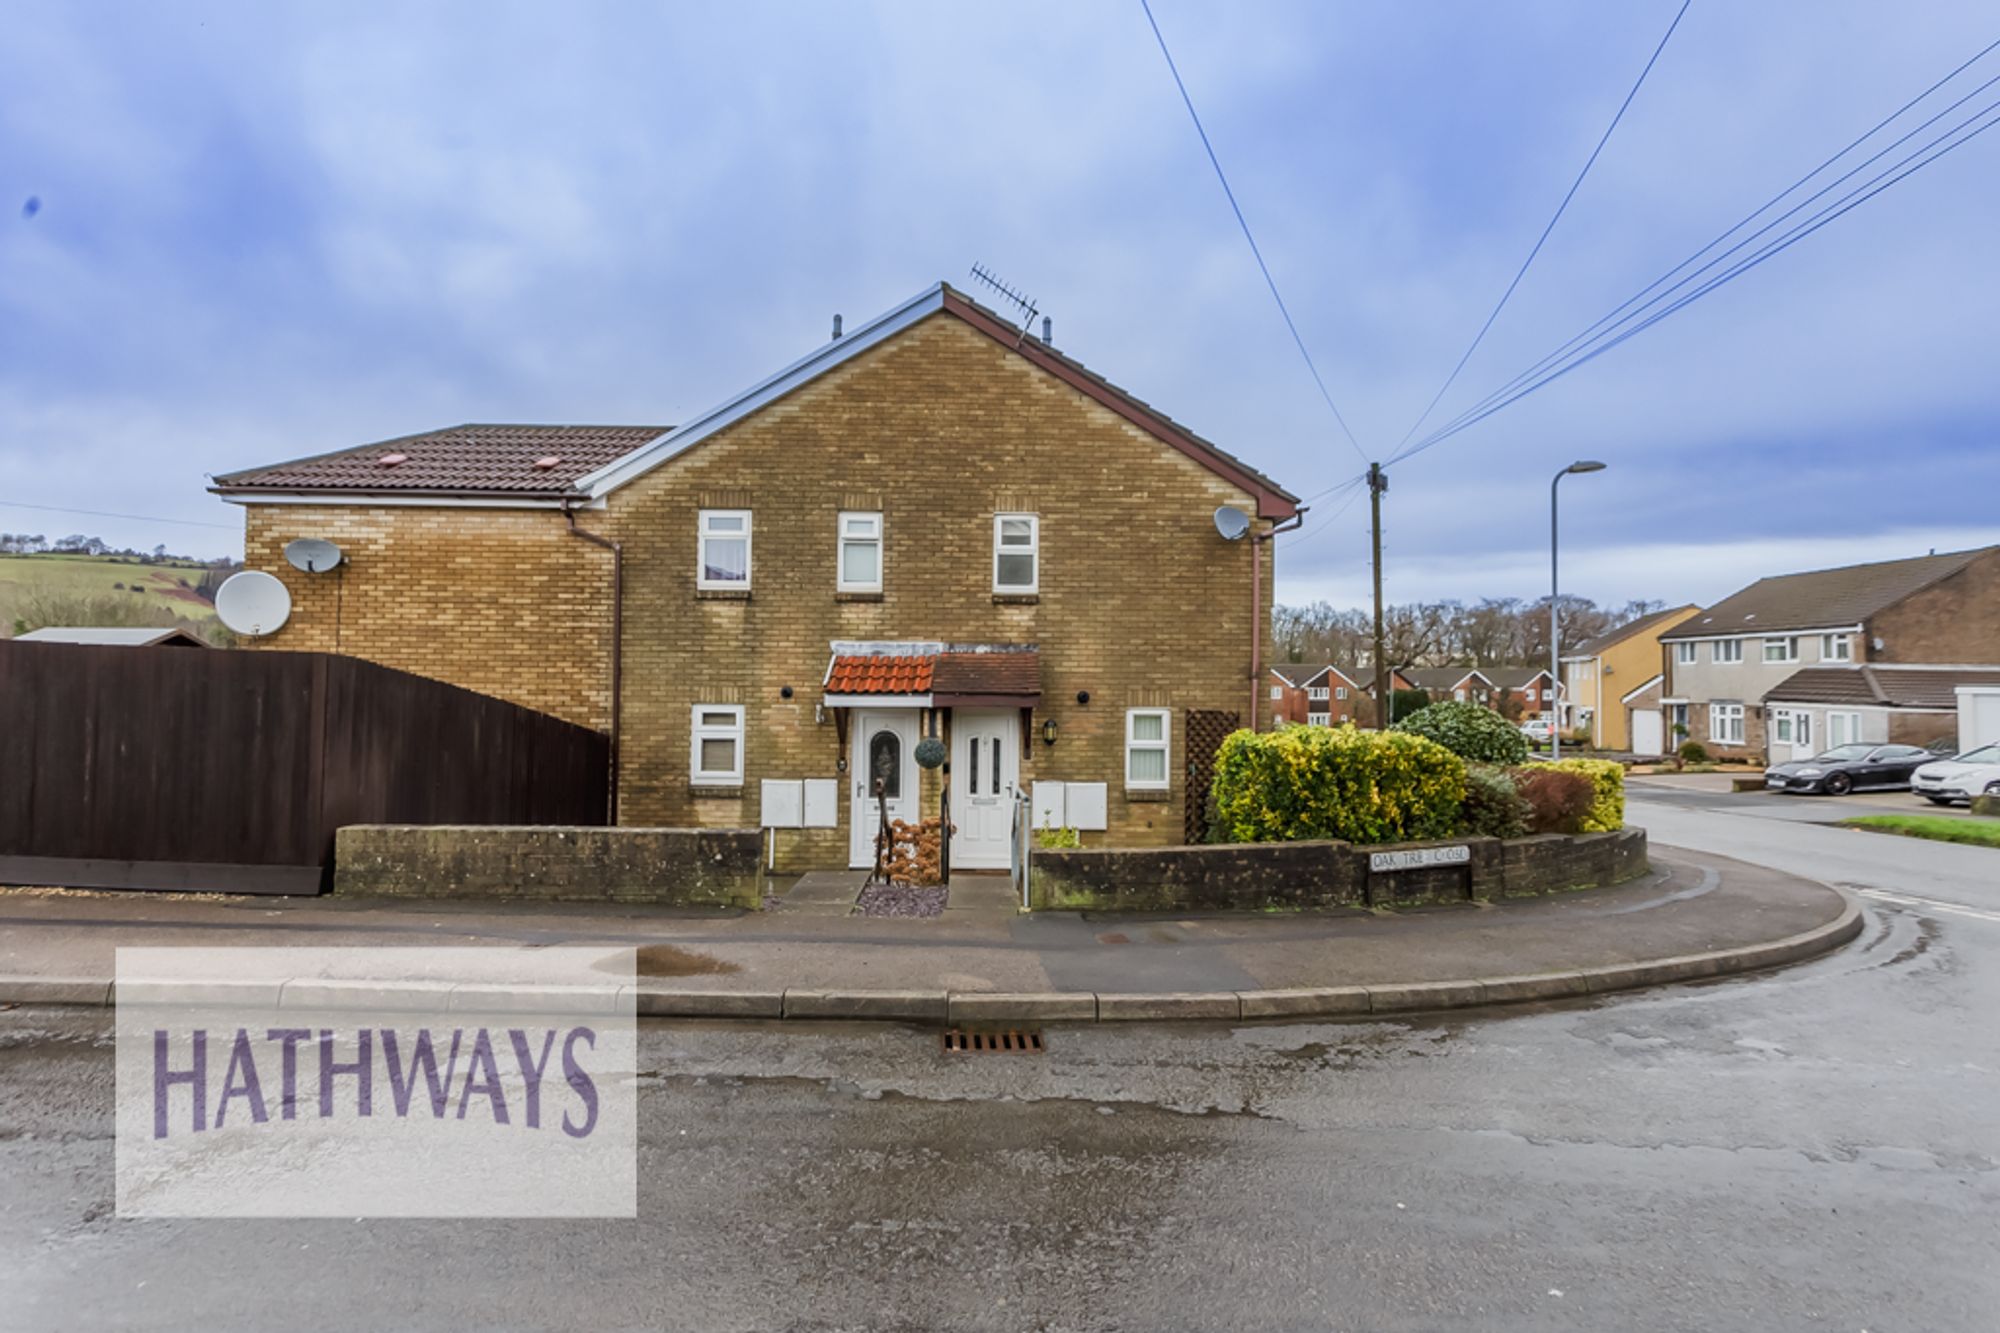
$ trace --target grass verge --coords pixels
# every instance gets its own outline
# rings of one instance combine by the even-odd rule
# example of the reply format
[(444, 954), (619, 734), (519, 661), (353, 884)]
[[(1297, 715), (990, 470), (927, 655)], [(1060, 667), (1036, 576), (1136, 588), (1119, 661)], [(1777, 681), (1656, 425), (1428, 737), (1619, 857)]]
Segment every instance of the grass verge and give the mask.
[(1843, 826), (1903, 836), (2000, 848), (2000, 820), (1914, 815), (1872, 815), (1855, 817), (1843, 821)]

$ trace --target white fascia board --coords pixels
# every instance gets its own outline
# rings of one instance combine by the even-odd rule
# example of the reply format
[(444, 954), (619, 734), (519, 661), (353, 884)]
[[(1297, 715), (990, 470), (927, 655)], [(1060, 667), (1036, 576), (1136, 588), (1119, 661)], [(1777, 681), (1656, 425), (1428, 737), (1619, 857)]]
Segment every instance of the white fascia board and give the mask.
[(1636, 696), (1657, 685), (1661, 684), (1663, 680), (1663, 674), (1658, 674), (1621, 697), (1620, 703), (1628, 703)]
[(1784, 638), (1818, 634), (1841, 633), (1858, 633), (1864, 628), (1858, 624), (1814, 626), (1799, 628), (1753, 628), (1735, 631), (1685, 635), (1677, 632), (1660, 636), (1661, 643), (1688, 642), (1705, 642), (1757, 638)]
[(852, 694), (828, 693), (823, 696), (822, 703), (824, 707), (847, 708), (929, 708), (932, 704), (932, 696), (928, 694)]
[(339, 507), (404, 507), (561, 510), (568, 508), (580, 510), (604, 509), (603, 500), (567, 500), (545, 497), (525, 497), (521, 498), (429, 496), (404, 494), (388, 495), (353, 492), (346, 493), (234, 493), (219, 497), (227, 503), (241, 505), (277, 505)]
[(869, 321), (839, 339), (832, 340), (758, 384), (577, 481), (576, 488), (596, 500), (758, 410), (802, 384), (895, 335), (944, 307), (943, 284), (938, 283), (888, 312)]

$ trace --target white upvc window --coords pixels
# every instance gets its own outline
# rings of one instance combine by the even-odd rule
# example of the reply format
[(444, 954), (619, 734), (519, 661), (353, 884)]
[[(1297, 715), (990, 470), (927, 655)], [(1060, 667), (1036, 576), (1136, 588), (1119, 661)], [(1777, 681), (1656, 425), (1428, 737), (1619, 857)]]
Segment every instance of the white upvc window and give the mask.
[(1693, 665), (1697, 659), (1697, 644), (1692, 641), (1682, 641), (1674, 643), (1674, 661), (1676, 665)]
[(1310, 701), (1326, 701), (1329, 697), (1329, 688), (1324, 686), (1310, 687), (1307, 692)]
[(1169, 788), (1170, 710), (1162, 708), (1129, 709), (1126, 715), (1126, 787), (1131, 790), (1165, 790)]
[(1284, 689), (1282, 685), (1272, 685), (1270, 693), (1270, 698), (1274, 701), (1282, 701), (1284, 694)]
[(1348, 697), (1348, 691), (1346, 687), (1335, 687), (1334, 696), (1337, 700), (1345, 701)]
[(752, 527), (752, 513), (748, 510), (704, 510), (699, 512), (697, 587), (704, 590), (747, 590), (750, 586)]
[(1307, 720), (1309, 725), (1330, 726), (1330, 714), (1326, 712), (1309, 712)]
[(1852, 660), (1852, 636), (1848, 634), (1826, 634), (1821, 636), (1821, 660), (1826, 661), (1835, 661), (1844, 662)]
[(993, 590), (997, 593), (1034, 594), (1039, 589), (1039, 515), (1002, 512), (994, 516), (993, 565)]
[(1799, 659), (1799, 642), (1796, 636), (1768, 638), (1763, 641), (1763, 660), (1767, 663), (1783, 663), (1794, 662)]
[(1715, 663), (1720, 664), (1740, 663), (1743, 659), (1743, 641), (1739, 639), (1715, 641), (1713, 645), (1712, 658)]
[(1710, 739), (1716, 743), (1740, 745), (1744, 743), (1744, 706), (1739, 703), (1712, 703), (1709, 707)]
[(1826, 731), (1828, 748), (1861, 741), (1861, 714), (1857, 712), (1829, 712), (1826, 716)]
[(693, 784), (707, 786), (740, 786), (744, 778), (744, 708), (740, 705), (718, 705), (696, 704), (691, 711), (690, 779)]
[(881, 512), (842, 511), (838, 516), (838, 544), (837, 591), (872, 593), (883, 590), (884, 552), (884, 521)]
[(1774, 741), (1790, 744), (1793, 740), (1793, 714), (1784, 710), (1775, 710), (1772, 716), (1772, 726)]

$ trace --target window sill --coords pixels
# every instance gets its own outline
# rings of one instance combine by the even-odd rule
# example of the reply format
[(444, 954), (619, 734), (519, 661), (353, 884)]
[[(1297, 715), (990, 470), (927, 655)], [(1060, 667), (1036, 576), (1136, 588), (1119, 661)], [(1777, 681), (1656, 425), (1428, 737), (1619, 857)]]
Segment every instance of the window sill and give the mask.
[(739, 799), (744, 795), (745, 787), (741, 784), (716, 784), (690, 783), (690, 796), (694, 799)]
[(1159, 789), (1136, 789), (1128, 787), (1125, 791), (1125, 799), (1131, 803), (1165, 803), (1171, 800), (1171, 790)]
[(881, 590), (869, 591), (851, 591), (837, 590), (834, 596), (835, 603), (879, 603), (884, 601), (885, 596)]
[(1038, 604), (1040, 599), (1038, 593), (1018, 593), (996, 592), (992, 594), (992, 602), (996, 605), (1033, 605)]
[(723, 601), (750, 601), (752, 596), (751, 589), (712, 589), (698, 588), (695, 594), (696, 600)]

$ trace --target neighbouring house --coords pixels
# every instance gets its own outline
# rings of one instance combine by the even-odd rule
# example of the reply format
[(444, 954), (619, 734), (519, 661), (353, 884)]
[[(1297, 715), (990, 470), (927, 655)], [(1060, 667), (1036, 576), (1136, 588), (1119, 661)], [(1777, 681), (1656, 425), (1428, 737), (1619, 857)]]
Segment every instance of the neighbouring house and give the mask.
[(178, 628), (138, 627), (44, 627), (15, 636), (15, 641), (78, 644), (107, 646), (204, 648), (210, 646), (198, 637)]
[(1660, 710), (1663, 682), (1661, 635), (1699, 613), (1698, 606), (1686, 605), (1639, 617), (1582, 643), (1561, 657), (1564, 677), (1560, 724), (1565, 731), (1586, 731), (1593, 748), (1644, 755), (1664, 755), (1673, 745)]
[(1960, 690), (2000, 687), (2000, 667), (1945, 667), (1880, 663), (1844, 666), (1819, 666), (1800, 669), (1762, 696), (1768, 731), (1767, 758), (1772, 764), (1810, 757), (1839, 745), (1855, 742), (1958, 748)]
[[(911, 821), (937, 812), (943, 772), (916, 764), (918, 741), (936, 735), (947, 747), (956, 868), (1008, 866), (1015, 792), (1033, 786), (1038, 814), (1124, 845), (1174, 844), (1201, 832), (1209, 766), (1222, 736), (1260, 720), (1272, 586), (1271, 531), (1299, 517), (1297, 497), (1251, 467), (945, 284), (936, 285), (680, 426), (462, 426), (219, 476), (212, 489), (246, 509), (246, 566), (281, 578), (293, 597), (289, 622), (254, 647), (348, 652), (556, 714), (612, 734), (618, 822), (641, 825), (784, 827), (775, 848), (783, 869), (868, 864), (881, 813)], [(322, 574), (293, 569), (282, 551), (302, 536), (337, 542), (346, 558)], [(1222, 506), (1248, 516), (1248, 539), (1226, 540), (1215, 519)]]
[(1357, 683), (1352, 673), (1330, 664), (1300, 664), (1286, 663), (1272, 668), (1270, 694), (1272, 724), (1324, 725), (1335, 726), (1351, 723), (1365, 724), (1371, 712), (1365, 706), (1367, 688)]
[[(2000, 663), (2000, 545), (1978, 549), (1764, 578), (1660, 634), (1666, 678), (1661, 703), (1668, 735), (1682, 724), (1690, 737), (1720, 756), (1766, 757), (1772, 719), (1765, 701), (1801, 668), (1870, 665), (1926, 666)], [(1814, 731), (1803, 744), (1824, 750), (1829, 738)], [(1783, 746), (1788, 751), (1800, 744), (1795, 727)]]
[[(1404, 667), (1396, 670), (1391, 682), (1394, 689), (1421, 689), (1435, 701), (1450, 700), (1475, 703), (1504, 712), (1517, 712), (1521, 718), (1545, 714), (1549, 710), (1551, 677), (1546, 669), (1531, 667), (1479, 667), (1456, 665), (1437, 667)], [(1509, 706), (1518, 703), (1518, 709)]]

